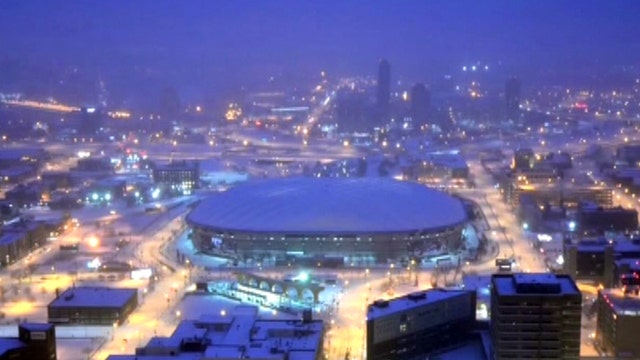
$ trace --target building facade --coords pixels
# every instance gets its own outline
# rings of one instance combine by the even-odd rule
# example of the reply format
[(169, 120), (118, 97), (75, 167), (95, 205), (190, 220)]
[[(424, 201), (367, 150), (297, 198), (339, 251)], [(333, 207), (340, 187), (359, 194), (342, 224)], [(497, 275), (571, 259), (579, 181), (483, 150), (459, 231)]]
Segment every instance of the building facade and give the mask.
[(196, 161), (186, 162), (188, 161), (181, 161), (179, 162), (172, 162), (168, 164), (155, 166), (152, 173), (154, 183), (162, 186), (169, 191), (184, 194), (190, 194), (192, 190), (199, 188), (200, 178), (199, 163)]
[(637, 293), (637, 284), (635, 290), (625, 289), (603, 289), (598, 292), (598, 303), (597, 322), (596, 341), (607, 355), (622, 358), (631, 358), (635, 359), (640, 358), (640, 345), (637, 332), (640, 327), (640, 298)]
[(57, 360), (57, 350), (55, 338), (55, 328), (52, 324), (32, 323), (23, 323), (18, 326), (18, 338), (8, 338), (6, 337), (0, 338), (0, 360)]
[(507, 119), (511, 120), (515, 120), (519, 115), (520, 96), (521, 88), (521, 83), (519, 79), (512, 77), (507, 80), (505, 84), (505, 99), (506, 113)]
[(378, 115), (378, 125), (388, 122), (390, 114), (391, 69), (388, 60), (383, 59), (379, 62), (378, 69), (378, 73), (376, 93), (376, 104)]
[(131, 313), (134, 311), (138, 304), (138, 296), (137, 289), (96, 287), (72, 287), (57, 296), (48, 306), (48, 322), (58, 324), (71, 324), (104, 325), (110, 326), (123, 324)]
[(497, 360), (522, 358), (553, 359), (580, 359), (581, 310), (582, 296), (574, 281), (568, 275), (540, 274), (528, 274), (497, 274), (492, 276), (491, 301), (491, 335), (493, 346), (493, 359)]
[(366, 325), (366, 358), (370, 360), (384, 360), (409, 359), (419, 357), (427, 357), (438, 350), (461, 343), (475, 326), (476, 293), (473, 291), (433, 289), (426, 291), (414, 293), (398, 298), (389, 300), (378, 300), (368, 306)]

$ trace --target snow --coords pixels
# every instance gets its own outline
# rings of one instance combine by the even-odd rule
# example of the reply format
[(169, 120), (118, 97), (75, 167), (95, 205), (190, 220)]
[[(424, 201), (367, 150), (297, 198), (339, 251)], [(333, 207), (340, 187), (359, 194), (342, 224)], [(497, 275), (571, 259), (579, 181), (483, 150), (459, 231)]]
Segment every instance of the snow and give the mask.
[(75, 287), (68, 289), (63, 293), (48, 306), (53, 307), (114, 307), (122, 307), (133, 297), (137, 296), (137, 289), (118, 288), (98, 287)]
[[(438, 302), (457, 297), (465, 296), (470, 298), (470, 292), (465, 290), (430, 289), (432, 290), (422, 291), (386, 301), (384, 300), (385, 306), (377, 306), (376, 303), (368, 306), (367, 317), (368, 320), (374, 320), (378, 318), (382, 318), (399, 312), (404, 310), (408, 310), (424, 306), (425, 305)], [(413, 297), (421, 294), (425, 294), (424, 298)]]
[(378, 178), (289, 178), (270, 180), (260, 180), (241, 185), (207, 199), (188, 215), (187, 220), (193, 225), (216, 229), (294, 234), (375, 233), (412, 232), (456, 226), (466, 220), (466, 214), (461, 201), (444, 193), (418, 184)]
[[(500, 295), (533, 295), (537, 294), (562, 295), (580, 294), (579, 290), (571, 278), (567, 276), (559, 276), (554, 274), (542, 273), (518, 273), (520, 274), (498, 275), (494, 275), (492, 279), (492, 283)], [(535, 290), (537, 292), (530, 292)]]

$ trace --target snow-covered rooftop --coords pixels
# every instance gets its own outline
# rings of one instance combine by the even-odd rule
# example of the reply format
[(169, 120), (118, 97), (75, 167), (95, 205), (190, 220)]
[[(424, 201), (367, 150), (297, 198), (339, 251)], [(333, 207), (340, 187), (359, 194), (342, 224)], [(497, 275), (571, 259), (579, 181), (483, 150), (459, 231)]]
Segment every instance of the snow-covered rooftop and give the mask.
[(544, 273), (520, 273), (516, 274), (493, 275), (492, 279), (492, 283), (499, 295), (515, 296), (520, 295), (526, 295), (526, 296), (543, 294), (548, 296), (557, 295), (559, 296), (580, 294), (580, 291), (573, 280), (569, 276)]
[(419, 184), (379, 178), (289, 178), (285, 179), (261, 180), (241, 185), (205, 200), (187, 216), (188, 221), (194, 225), (214, 229), (295, 234), (376, 233), (412, 232), (453, 226), (466, 221), (466, 214), (461, 201), (445, 193)]
[(54, 300), (48, 305), (51, 307), (123, 307), (132, 297), (137, 296), (137, 289), (127, 288), (88, 287), (72, 287), (63, 292)]
[[(306, 322), (299, 320), (268, 320), (259, 318), (259, 309), (254, 306), (241, 305), (236, 307), (227, 315), (222, 317), (214, 316), (205, 316), (197, 320), (183, 320), (170, 337), (154, 338), (146, 345), (140, 355), (133, 357), (111, 355), (108, 360), (128, 360), (132, 359), (145, 360), (165, 359), (165, 357), (152, 354), (163, 354), (174, 352), (174, 359), (181, 359), (185, 356), (199, 355), (198, 359), (219, 359), (243, 358), (279, 360), (287, 359), (294, 360), (311, 360), (316, 359), (322, 345), (322, 335), (324, 328), (323, 322), (317, 320)], [(199, 350), (183, 351), (176, 351), (186, 341), (204, 344)], [(150, 355), (141, 355), (145, 353)]]
[(367, 320), (373, 320), (394, 314), (400, 311), (408, 310), (426, 305), (427, 304), (434, 303), (450, 299), (455, 297), (466, 296), (470, 296), (471, 291), (463, 290), (455, 290), (439, 289), (437, 288), (413, 293), (393, 299), (387, 300), (379, 300), (368, 306), (367, 313)]
[(640, 297), (636, 295), (632, 294), (625, 294), (622, 289), (603, 289), (601, 291), (604, 298), (609, 305), (616, 314), (620, 316), (623, 315), (636, 316), (640, 315)]

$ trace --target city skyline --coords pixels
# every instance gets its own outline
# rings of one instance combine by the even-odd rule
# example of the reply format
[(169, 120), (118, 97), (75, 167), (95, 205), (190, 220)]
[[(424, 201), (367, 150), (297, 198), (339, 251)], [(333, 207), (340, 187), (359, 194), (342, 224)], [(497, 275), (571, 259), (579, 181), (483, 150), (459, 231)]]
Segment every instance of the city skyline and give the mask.
[(39, 71), (44, 76), (51, 72), (88, 74), (93, 82), (101, 81), (112, 94), (123, 99), (137, 100), (135, 90), (169, 86), (177, 88), (185, 99), (212, 98), (258, 85), (264, 86), (272, 79), (293, 86), (317, 78), (322, 70), (332, 76), (375, 75), (376, 59), (385, 58), (393, 65), (395, 81), (432, 83), (444, 74), (458, 74), (464, 66), (488, 65), (501, 83), (508, 76), (517, 76), (527, 83), (538, 82), (595, 81), (628, 71), (637, 73), (638, 45), (633, 39), (640, 31), (636, 20), (640, 6), (629, 0), (603, 6), (599, 1), (575, 2), (483, 2), (429, 3), (406, 1), (400, 3), (382, 2), (366, 7), (352, 1), (329, 4), (317, 1), (301, 2), (284, 0), (271, 2), (246, 1), (232, 2), (128, 2), (30, 2), (6, 1), (0, 4), (0, 41), (8, 51), (3, 54), (0, 64), (5, 71), (2, 82), (6, 88)]

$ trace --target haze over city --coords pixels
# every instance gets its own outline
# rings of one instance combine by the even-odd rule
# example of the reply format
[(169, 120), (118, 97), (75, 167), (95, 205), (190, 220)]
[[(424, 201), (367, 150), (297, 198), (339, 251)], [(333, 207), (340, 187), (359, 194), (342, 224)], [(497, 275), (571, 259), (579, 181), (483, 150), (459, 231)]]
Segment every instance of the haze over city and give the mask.
[[(616, 76), (627, 66), (637, 64), (640, 45), (634, 40), (640, 31), (637, 19), (640, 14), (635, 1), (618, 1), (603, 6), (602, 1), (553, 1), (531, 2), (492, 1), (422, 2), (418, 1), (378, 2), (374, 5), (355, 1), (328, 2), (318, 1), (197, 1), (111, 2), (3, 1), (0, 5), (0, 40), (4, 49), (1, 60), (2, 86), (28, 83), (34, 91), (44, 92), (58, 85), (72, 71), (79, 71), (81, 80), (92, 83), (103, 80), (115, 104), (129, 101), (134, 106), (143, 101), (138, 92), (152, 93), (157, 86), (174, 86), (186, 100), (214, 101), (241, 89), (264, 85), (271, 77), (288, 86), (310, 83), (323, 69), (333, 76), (365, 75), (373, 73), (378, 58), (386, 58), (394, 64), (394, 80), (432, 82), (444, 74), (456, 75), (463, 65), (479, 61), (491, 65), (499, 76), (517, 75), (528, 83), (556, 84), (567, 81), (587, 83), (606, 76)], [(97, 96), (94, 88), (84, 96)]]
[(187, 360), (235, 359), (296, 360), (366, 360), (640, 359), (640, 227), (640, 4), (636, 1), (246, 1), (30, 1), (2, 0), (0, 8), (0, 359)]

